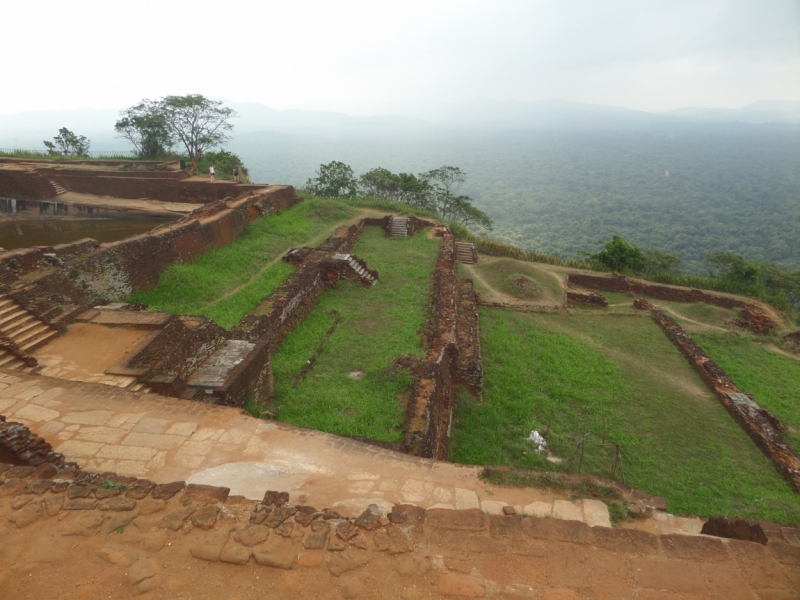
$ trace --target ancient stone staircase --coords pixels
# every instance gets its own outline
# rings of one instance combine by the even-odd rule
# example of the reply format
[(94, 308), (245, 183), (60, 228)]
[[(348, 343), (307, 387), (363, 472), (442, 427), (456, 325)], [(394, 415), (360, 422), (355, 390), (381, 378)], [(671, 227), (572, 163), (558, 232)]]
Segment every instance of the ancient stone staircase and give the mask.
[(352, 255), (348, 254), (334, 254), (334, 260), (346, 262), (351, 268), (351, 269), (357, 273), (359, 277), (371, 285), (375, 285), (377, 282), (377, 278), (375, 277), (359, 264)]
[[(58, 335), (57, 331), (18, 305), (12, 299), (0, 294), (0, 331), (9, 339), (23, 352), (27, 354), (45, 344)], [(23, 361), (4, 349), (0, 349), (0, 367), (9, 368), (18, 368), (24, 366)]]
[(477, 254), (474, 247), (474, 244), (466, 242), (456, 242), (456, 255), (458, 260), (464, 264), (473, 264), (477, 262)]
[(391, 226), (391, 237), (407, 237), (408, 233), (408, 218), (404, 218), (392, 217)]
[(58, 196), (67, 193), (67, 190), (63, 187), (51, 179), (49, 179), (49, 181), (54, 188), (56, 192), (56, 196)]

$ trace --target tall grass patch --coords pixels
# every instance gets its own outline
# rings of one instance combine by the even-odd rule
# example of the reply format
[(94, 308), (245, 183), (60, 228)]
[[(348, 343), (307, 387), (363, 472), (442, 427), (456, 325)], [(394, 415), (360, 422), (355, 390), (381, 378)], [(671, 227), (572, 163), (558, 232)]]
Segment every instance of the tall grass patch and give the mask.
[[(561, 315), (539, 314), (483, 307), (480, 311), (484, 366), (486, 375), (483, 403), (460, 392), (454, 414), (451, 457), (456, 462), (508, 466), (547, 471), (578, 471), (609, 477), (614, 465), (614, 444), (620, 444), (626, 484), (666, 498), (670, 511), (677, 514), (720, 515), (800, 522), (800, 500), (772, 465), (710, 393), (688, 364), (650, 319), (634, 317), (607, 317), (584, 313)], [(551, 462), (526, 439), (533, 429), (546, 434), (550, 452), (560, 463)], [(582, 463), (577, 444), (586, 434), (588, 443), (599, 444), (605, 437), (606, 447), (585, 444)]]
[[(316, 307), (286, 338), (272, 360), (276, 387), (270, 409), (280, 421), (339, 434), (361, 436), (385, 442), (400, 442), (404, 415), (403, 397), (413, 383), (412, 377), (404, 370), (392, 365), (402, 355), (424, 355), (419, 336), (424, 327), (432, 273), (440, 243), (438, 239), (427, 238), (423, 232), (406, 239), (385, 238), (382, 229), (368, 226), (363, 232), (351, 252), (366, 260), (370, 268), (379, 270), (379, 282), (369, 289), (351, 281), (340, 281), (335, 288), (323, 292)], [(301, 378), (301, 369), (320, 348), (320, 352), (306, 376)], [(331, 336), (324, 339), (337, 317), (340, 322)]]
[(229, 245), (215, 249), (205, 254), (193, 263), (172, 265), (162, 273), (156, 286), (151, 289), (134, 293), (130, 301), (147, 303), (151, 309), (180, 314), (197, 314), (209, 316), (227, 329), (233, 326), (265, 297), (273, 291), (293, 272), (294, 268), (278, 259), (291, 247), (311, 243), (317, 237), (332, 232), (336, 225), (354, 216), (357, 211), (351, 207), (328, 200), (317, 199), (299, 204), (289, 210), (264, 216), (249, 224), (241, 236)]

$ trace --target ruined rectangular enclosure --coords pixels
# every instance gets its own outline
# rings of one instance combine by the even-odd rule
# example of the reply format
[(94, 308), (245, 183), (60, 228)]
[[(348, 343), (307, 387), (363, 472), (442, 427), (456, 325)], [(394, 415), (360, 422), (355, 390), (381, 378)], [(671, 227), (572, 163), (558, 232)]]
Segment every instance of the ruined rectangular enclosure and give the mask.
[[(264, 214), (291, 209), (300, 200), (291, 186), (252, 186), (189, 180), (183, 171), (122, 171), (94, 170), (95, 165), (66, 168), (36, 164), (5, 170), (0, 163), (0, 195), (22, 202), (47, 202), (58, 198), (59, 190), (98, 196), (203, 204), (184, 217), (140, 235), (104, 245), (90, 239), (56, 246), (27, 248), (0, 253), (0, 295), (42, 323), (55, 336), (73, 321), (149, 329), (148, 341), (110, 374), (137, 379), (154, 392), (185, 399), (237, 406), (262, 404), (270, 398), (274, 384), (270, 359), (287, 333), (312, 310), (322, 291), (336, 285), (339, 279), (349, 279), (370, 287), (380, 278), (363, 260), (349, 254), (364, 227), (381, 227), (387, 237), (408, 236), (435, 224), (418, 219), (370, 218), (342, 227), (317, 248), (297, 248), (283, 258), (297, 270), (229, 332), (206, 317), (145, 312), (143, 306), (120, 304), (134, 292), (155, 286), (162, 272), (173, 263), (190, 263), (209, 251), (237, 240), (247, 225)], [(416, 382), (409, 405), (402, 446), (405, 453), (447, 459), (454, 385), (462, 385), (475, 395), (481, 395), (482, 373), (476, 296), (469, 280), (457, 280), (455, 269), (455, 243), (452, 235), (442, 228), (440, 254), (433, 273), (424, 348), (427, 355), (412, 369)], [(29, 348), (17, 347), (11, 339), (0, 339), (0, 346), (29, 368), (37, 363)]]

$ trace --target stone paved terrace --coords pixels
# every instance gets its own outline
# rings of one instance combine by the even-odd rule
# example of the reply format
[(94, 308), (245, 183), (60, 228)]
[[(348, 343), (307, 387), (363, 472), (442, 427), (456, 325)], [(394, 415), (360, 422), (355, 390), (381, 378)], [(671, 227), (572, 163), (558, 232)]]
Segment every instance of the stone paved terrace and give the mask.
[[(513, 505), (519, 513), (585, 522), (591, 525), (610, 525), (606, 506), (598, 500), (569, 500), (549, 490), (494, 488), (478, 479), (479, 467), (458, 465), (413, 457), (338, 436), (254, 418), (242, 410), (77, 381), (68, 381), (39, 375), (0, 371), (0, 414), (25, 425), (49, 441), (56, 450), (88, 471), (117, 473), (164, 483), (180, 480), (229, 487), (232, 494), (258, 500), (266, 489), (289, 491), (292, 501), (336, 508), (347, 514), (356, 515), (373, 502), (387, 513), (395, 503), (409, 503), (425, 508), (479, 509), (492, 514), (501, 514), (503, 506)], [(699, 534), (703, 521), (656, 512), (650, 519), (636, 519), (633, 526), (656, 533)]]

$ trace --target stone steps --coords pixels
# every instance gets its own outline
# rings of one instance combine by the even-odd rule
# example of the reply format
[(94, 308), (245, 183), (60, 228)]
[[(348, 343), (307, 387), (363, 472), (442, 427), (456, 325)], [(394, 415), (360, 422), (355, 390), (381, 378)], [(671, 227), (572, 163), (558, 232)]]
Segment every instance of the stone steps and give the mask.
[(63, 187), (54, 181), (50, 179), (49, 181), (54, 188), (56, 192), (56, 196), (58, 196), (67, 193), (67, 190)]
[(344, 261), (363, 279), (370, 283), (370, 285), (374, 285), (377, 283), (377, 279), (359, 264), (351, 254), (336, 254), (333, 259)]
[(459, 261), (464, 264), (473, 264), (477, 262), (474, 244), (466, 242), (456, 242), (456, 256)]
[(393, 217), (391, 223), (391, 237), (408, 237), (408, 218), (403, 218)]
[[(0, 331), (25, 353), (29, 353), (45, 344), (59, 335), (57, 331), (18, 305), (11, 299), (6, 296), (0, 296)], [(25, 364), (18, 358), (3, 350), (0, 356), (0, 367), (9, 368), (18, 368)]]

